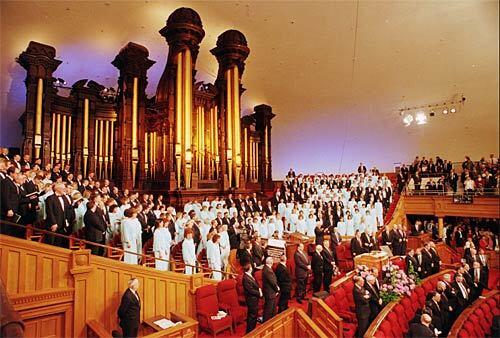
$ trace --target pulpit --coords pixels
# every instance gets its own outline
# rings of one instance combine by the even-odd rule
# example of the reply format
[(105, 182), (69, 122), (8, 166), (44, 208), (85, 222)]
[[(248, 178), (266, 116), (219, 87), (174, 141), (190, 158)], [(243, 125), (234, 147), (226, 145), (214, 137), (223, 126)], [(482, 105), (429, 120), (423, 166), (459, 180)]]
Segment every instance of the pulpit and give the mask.
[(370, 268), (376, 268), (380, 271), (384, 265), (388, 264), (389, 260), (389, 256), (386, 252), (380, 251), (372, 251), (374, 252), (362, 254), (354, 257), (355, 266), (364, 265)]
[(410, 235), (408, 238), (408, 243), (407, 250), (415, 250), (415, 249), (423, 247), (425, 243), (431, 240), (431, 236), (427, 233), (424, 233), (416, 236)]

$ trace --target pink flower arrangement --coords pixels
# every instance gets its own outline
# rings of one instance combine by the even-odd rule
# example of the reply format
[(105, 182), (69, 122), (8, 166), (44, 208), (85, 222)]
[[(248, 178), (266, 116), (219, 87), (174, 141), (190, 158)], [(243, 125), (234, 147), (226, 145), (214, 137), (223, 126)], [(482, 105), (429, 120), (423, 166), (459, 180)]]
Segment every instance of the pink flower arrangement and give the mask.
[(385, 303), (396, 300), (406, 295), (411, 295), (411, 291), (416, 287), (415, 281), (412, 276), (408, 276), (403, 270), (400, 270), (398, 266), (390, 262), (388, 264), (382, 267), (382, 269), (385, 273), (382, 274), (383, 278), (383, 282), (381, 287), (381, 291), (380, 295), (384, 302)]

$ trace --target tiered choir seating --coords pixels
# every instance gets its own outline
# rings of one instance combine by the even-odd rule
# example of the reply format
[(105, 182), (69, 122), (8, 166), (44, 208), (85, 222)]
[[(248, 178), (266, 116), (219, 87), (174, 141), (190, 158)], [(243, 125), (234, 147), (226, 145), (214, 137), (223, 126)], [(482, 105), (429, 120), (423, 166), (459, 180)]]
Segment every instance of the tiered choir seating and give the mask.
[(500, 315), (500, 293), (497, 289), (484, 295), (485, 298), (478, 298), (473, 304), (463, 311), (455, 321), (450, 331), (449, 336), (452, 337), (464, 338), (475, 337), (477, 338), (488, 337), (492, 334), (491, 330), (494, 316)]

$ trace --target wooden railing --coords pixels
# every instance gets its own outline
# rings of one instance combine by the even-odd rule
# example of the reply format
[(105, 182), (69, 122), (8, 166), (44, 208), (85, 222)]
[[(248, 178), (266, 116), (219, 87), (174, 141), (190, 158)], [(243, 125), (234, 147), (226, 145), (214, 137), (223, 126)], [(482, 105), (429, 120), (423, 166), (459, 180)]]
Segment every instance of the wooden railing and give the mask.
[[(366, 338), (371, 338), (375, 337), (375, 333), (378, 331), (381, 324), (386, 318), (387, 316), (392, 310), (403, 298), (399, 299), (399, 300), (388, 303), (380, 312), (370, 325), (366, 332), (364, 336)], [(455, 271), (451, 269), (446, 269), (427, 277), (423, 279), (420, 285), (422, 285), (437, 277), (443, 276), (445, 274)]]
[[(54, 336), (83, 337), (87, 335), (86, 330), (88, 321), (95, 320), (102, 324), (108, 332), (118, 329), (117, 312), (121, 296), (127, 288), (127, 281), (134, 276), (140, 281), (139, 292), (142, 306), (141, 319), (167, 314), (172, 311), (191, 316), (195, 313), (194, 296), (196, 289), (200, 286), (215, 283), (201, 274), (187, 275), (173, 272), (161, 271), (143, 266), (127, 264), (110, 259), (91, 255), (89, 250), (71, 250), (3, 235), (0, 235), (0, 276), (5, 283), (8, 295), (16, 311), (18, 311), (26, 326), (25, 336), (39, 336), (36, 332), (46, 329), (45, 334)], [(43, 324), (49, 320), (51, 325)]]
[(330, 294), (331, 294), (336, 290), (341, 287), (342, 287), (343, 284), (351, 280), (356, 273), (354, 270), (348, 272), (342, 277), (334, 281), (330, 286)]
[(462, 329), (463, 325), (468, 318), (472, 314), (488, 299), (495, 296), (500, 292), (497, 290), (493, 290), (482, 296), (485, 298), (479, 298), (472, 304), (463, 311), (457, 318), (450, 329), (448, 337), (458, 337), (458, 332)]
[(323, 332), (328, 333), (332, 338), (343, 337), (343, 319), (336, 314), (324, 301), (318, 298), (312, 298), (312, 309), (311, 318)]
[(269, 338), (276, 337), (274, 338), (289, 337), (312, 338), (326, 338), (331, 336), (323, 332), (303, 310), (295, 308), (289, 308), (289, 309), (279, 314), (248, 334), (243, 337), (249, 338)]

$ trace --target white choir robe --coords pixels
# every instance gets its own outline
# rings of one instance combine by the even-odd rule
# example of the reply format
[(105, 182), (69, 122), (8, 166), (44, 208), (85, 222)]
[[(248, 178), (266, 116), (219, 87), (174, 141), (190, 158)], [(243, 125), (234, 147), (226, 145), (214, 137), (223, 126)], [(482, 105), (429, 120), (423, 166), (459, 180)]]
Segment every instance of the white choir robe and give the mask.
[(115, 234), (116, 233), (120, 232), (121, 222), (121, 218), (119, 210), (118, 211), (113, 213), (109, 213), (110, 226), (107, 228), (106, 235), (106, 242), (109, 243), (113, 238)]
[(275, 220), (270, 220), (267, 224), (268, 231), (269, 237), (267, 238), (272, 238), (273, 235), (276, 229), (276, 225), (274, 221)]
[(358, 230), (360, 226), (362, 217), (361, 213), (354, 213), (352, 216), (352, 217), (354, 224), (354, 230)]
[(354, 236), (355, 232), (355, 228), (353, 219), (348, 219), (346, 222), (346, 236)]
[(375, 202), (375, 215), (379, 226), (383, 226), (384, 222), (383, 213), (383, 206), (381, 202), (380, 201), (376, 201), (378, 202)]
[(82, 201), (79, 205), (75, 210), (75, 220), (76, 222), (73, 231), (76, 232), (84, 227), (84, 224), (83, 219), (87, 209), (86, 206), (86, 201)]
[[(207, 244), (207, 258), (209, 263), (209, 267), (214, 270), (221, 270), (222, 268), (222, 263), (220, 247), (218, 243), (214, 243), (210, 240)], [(221, 272), (216, 271), (212, 271), (212, 278), (216, 280), (222, 280), (222, 276)]]
[[(137, 243), (138, 245), (137, 238), (137, 223), (140, 229), (140, 223), (137, 219), (125, 218), (122, 222), (122, 226), (121, 239), (124, 251), (134, 252), (138, 252)], [(138, 264), (138, 256), (130, 253), (124, 252), (124, 262), (131, 264)], [(139, 235), (140, 238), (140, 232)]]
[(370, 214), (365, 216), (365, 229), (368, 229), (370, 232), (375, 233), (376, 233), (377, 229), (376, 220), (374, 216), (375, 215)]
[(337, 229), (341, 236), (346, 236), (347, 234), (347, 232), (346, 223), (342, 221), (338, 221), (340, 222), (337, 222)]
[(183, 260), (186, 265), (185, 268), (185, 274), (191, 275), (195, 272), (193, 266), (196, 266), (196, 256), (194, 240), (185, 238), (182, 243), (182, 250)]
[(119, 207), (120, 213), (123, 218), (124, 215), (124, 211), (130, 208), (130, 204), (124, 204)]
[(279, 214), (284, 216), (285, 214), (286, 208), (286, 204), (284, 203), (279, 203), (278, 206), (278, 212)]
[(282, 220), (281, 219), (277, 219), (275, 225), (276, 223), (275, 227), (278, 232), (278, 235), (279, 239), (282, 239), (283, 234), (284, 230), (284, 225)]
[(230, 243), (229, 236), (227, 231), (223, 231), (219, 233), (220, 237), (220, 242), (221, 258), (224, 267), (227, 267), (231, 248), (230, 247)]
[(267, 227), (267, 222), (264, 220), (257, 224), (259, 228), (259, 233), (262, 238), (266, 238), (267, 239), (269, 238), (271, 234), (269, 232), (268, 225)]
[(299, 220), (298, 220), (296, 224), (296, 231), (302, 233), (302, 234), (306, 234), (307, 230), (307, 224), (305, 220), (303, 219)]
[[(154, 254), (156, 258), (161, 258), (169, 261), (170, 255), (170, 249), (172, 240), (170, 232), (168, 228), (162, 227), (164, 228), (159, 228), (155, 229), (153, 236), (153, 248)], [(155, 260), (155, 265), (156, 269), (161, 270), (169, 270), (169, 263), (161, 260)]]
[(315, 236), (315, 232), (316, 222), (315, 218), (308, 218), (306, 224), (307, 224), (306, 228), (306, 232), (307, 236), (313, 237)]

